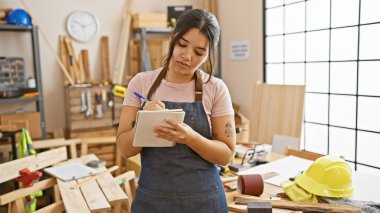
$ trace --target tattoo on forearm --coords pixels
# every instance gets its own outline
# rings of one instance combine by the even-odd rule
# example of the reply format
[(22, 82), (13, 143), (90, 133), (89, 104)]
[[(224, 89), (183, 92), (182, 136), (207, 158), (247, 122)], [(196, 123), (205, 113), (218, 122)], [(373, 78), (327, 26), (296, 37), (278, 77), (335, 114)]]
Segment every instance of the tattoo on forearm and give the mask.
[(225, 132), (226, 136), (229, 137), (233, 136), (234, 134), (233, 127), (232, 129), (232, 124), (229, 122), (227, 122), (225, 126), (226, 127)]
[(133, 128), (134, 128), (136, 124), (136, 121), (135, 120), (131, 122), (132, 129)]

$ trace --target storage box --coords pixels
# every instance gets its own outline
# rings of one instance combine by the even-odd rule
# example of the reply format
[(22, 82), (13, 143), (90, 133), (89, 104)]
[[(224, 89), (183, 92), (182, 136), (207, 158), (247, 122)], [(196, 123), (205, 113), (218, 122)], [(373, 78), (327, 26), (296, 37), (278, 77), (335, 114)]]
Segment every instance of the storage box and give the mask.
[(167, 24), (166, 21), (167, 17), (166, 13), (137, 13), (132, 15), (132, 27), (133, 29), (142, 28), (167, 28)]
[(38, 139), (42, 138), (41, 120), (40, 113), (38, 112), (31, 112), (27, 113), (13, 114), (1, 115), (1, 125), (15, 125), (17, 129), (26, 128), (30, 134), (31, 138), (34, 139)]

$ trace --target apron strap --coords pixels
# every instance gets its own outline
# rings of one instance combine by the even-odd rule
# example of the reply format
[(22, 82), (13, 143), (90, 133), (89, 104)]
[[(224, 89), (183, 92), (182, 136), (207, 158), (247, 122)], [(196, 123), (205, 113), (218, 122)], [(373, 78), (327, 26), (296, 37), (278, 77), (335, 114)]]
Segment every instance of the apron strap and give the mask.
[[(202, 79), (201, 78), (200, 71), (198, 70), (196, 70), (196, 72), (194, 76), (195, 82), (195, 101), (202, 101), (203, 93)], [(161, 82), (164, 78), (167, 72), (166, 70), (162, 70), (154, 82), (148, 93), (147, 98), (150, 99), (152, 95), (156, 90), (161, 83)]]
[(203, 91), (202, 81), (200, 71), (198, 70), (196, 70), (196, 73), (194, 77), (195, 77), (195, 101), (202, 101)]

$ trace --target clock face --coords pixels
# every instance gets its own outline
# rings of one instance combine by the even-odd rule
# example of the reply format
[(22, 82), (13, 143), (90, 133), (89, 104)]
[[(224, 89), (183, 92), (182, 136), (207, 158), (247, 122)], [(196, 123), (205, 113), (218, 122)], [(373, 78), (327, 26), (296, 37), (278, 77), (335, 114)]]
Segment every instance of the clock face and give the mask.
[(67, 22), (67, 29), (69, 33), (70, 36), (74, 39), (81, 42), (85, 42), (90, 40), (92, 39), (98, 34), (99, 30), (99, 23), (95, 16), (92, 14), (86, 11), (75, 11), (69, 15)]

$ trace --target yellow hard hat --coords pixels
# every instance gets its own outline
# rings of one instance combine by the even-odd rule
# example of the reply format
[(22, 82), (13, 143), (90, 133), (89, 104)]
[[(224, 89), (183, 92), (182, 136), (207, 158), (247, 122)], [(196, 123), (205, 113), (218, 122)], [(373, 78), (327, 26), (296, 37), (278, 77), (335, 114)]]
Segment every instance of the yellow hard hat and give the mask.
[(342, 158), (330, 156), (323, 156), (314, 161), (312, 165), (304, 172), (295, 179), (295, 183), (304, 189), (311, 193), (319, 196), (339, 198), (344, 197), (350, 196), (354, 190), (352, 185), (351, 172), (351, 168)]

